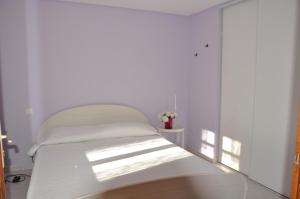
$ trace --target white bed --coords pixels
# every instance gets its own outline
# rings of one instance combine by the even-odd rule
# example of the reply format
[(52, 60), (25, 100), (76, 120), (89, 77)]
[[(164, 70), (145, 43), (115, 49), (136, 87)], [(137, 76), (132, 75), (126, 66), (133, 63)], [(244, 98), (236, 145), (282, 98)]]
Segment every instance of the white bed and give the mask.
[(212, 164), (194, 155), (171, 143), (156, 133), (155, 129), (148, 124), (148, 121), (142, 113), (132, 108), (118, 105), (90, 105), (70, 109), (60, 112), (50, 117), (41, 127), (37, 143), (29, 153), (35, 156), (35, 161), (29, 189), (26, 199), (65, 199), (78, 198), (83, 196), (133, 184), (154, 180), (178, 176), (203, 175), (228, 175)]

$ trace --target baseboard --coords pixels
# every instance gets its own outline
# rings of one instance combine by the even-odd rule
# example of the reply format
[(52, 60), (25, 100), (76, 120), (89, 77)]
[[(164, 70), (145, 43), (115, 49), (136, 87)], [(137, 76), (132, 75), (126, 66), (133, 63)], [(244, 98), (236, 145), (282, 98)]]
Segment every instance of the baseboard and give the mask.
[(7, 173), (14, 172), (15, 173), (16, 172), (28, 170), (32, 170), (32, 167), (30, 166), (19, 167), (15, 167), (11, 166), (13, 167), (4, 168), (5, 172)]

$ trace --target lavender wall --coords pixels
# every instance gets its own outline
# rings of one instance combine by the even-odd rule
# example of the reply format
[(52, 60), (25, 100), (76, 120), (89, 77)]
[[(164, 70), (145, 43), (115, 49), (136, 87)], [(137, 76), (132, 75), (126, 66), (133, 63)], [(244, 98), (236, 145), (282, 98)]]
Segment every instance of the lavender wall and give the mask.
[[(201, 146), (201, 133), (203, 129), (211, 131), (217, 134), (219, 127), (220, 93), (220, 76), (221, 72), (220, 63), (220, 55), (221, 43), (220, 39), (221, 27), (221, 23), (220, 8), (216, 7), (192, 16), (191, 17), (192, 27), (191, 31), (192, 35), (192, 45), (193, 53), (198, 53), (198, 56), (193, 58), (190, 70), (188, 86), (189, 91), (188, 127), (189, 127), (187, 139), (187, 144), (189, 149), (198, 154)], [(208, 43), (208, 47), (204, 46)]]
[(40, 49), (40, 32), (39, 27), (40, 29), (39, 23), (40, 19), (39, 14), (40, 14), (39, 3), (37, 3), (41, 0), (26, 0), (26, 15), (27, 37), (27, 46), (28, 68), (28, 90), (30, 94), (29, 97), (30, 103), (30, 107), (33, 111), (33, 114), (31, 116), (31, 124), (32, 132), (36, 132), (41, 123), (42, 123), (43, 107), (41, 103), (42, 95), (42, 83), (43, 81), (41, 75)]
[(3, 116), (5, 117), (0, 119), (4, 121), (3, 131), (7, 131), (7, 135), (13, 140), (13, 144), (18, 147), (12, 146), (7, 149), (6, 158), (9, 158), (8, 166), (12, 166), (15, 169), (27, 168), (31, 167), (31, 159), (26, 154), (26, 153), (32, 145), (31, 137), (30, 118), (29, 116), (25, 114), (25, 110), (29, 105), (28, 75), (26, 27), (26, 5), (25, 1), (15, 0), (0, 0), (0, 52), (1, 80), (3, 104)]
[[(5, 6), (7, 18), (1, 26), (6, 28), (5, 34), (1, 34), (1, 62), (4, 102), (4, 106), (7, 117), (5, 121), (10, 135), (20, 149), (19, 153), (10, 153), (13, 168), (27, 168), (31, 166), (30, 161), (26, 154), (36, 137), (37, 128), (49, 115), (66, 108), (82, 104), (105, 103), (125, 104), (138, 108), (148, 115), (152, 124), (158, 125), (157, 113), (167, 110), (174, 110), (174, 95), (177, 94), (177, 106), (179, 115), (178, 122), (188, 129), (186, 136), (188, 148), (197, 153), (199, 146), (201, 129), (205, 128), (217, 132), (218, 125), (219, 91), (219, 76), (220, 72), (218, 66), (219, 54), (218, 50), (219, 34), (219, 14), (217, 9), (212, 9), (191, 17), (180, 16), (157, 13), (62, 2), (46, 0), (29, 0), (25, 2), (18, 0), (0, 0), (2, 2), (9, 2), (10, 7)], [(33, 116), (26, 115), (24, 110), (29, 107), (33, 107)], [(194, 51), (198, 51), (199, 56), (193, 58)], [(202, 47), (209, 42), (209, 48)]]
[(190, 22), (188, 17), (147, 12), (98, 6), (50, 1), (41, 1), (39, 6), (40, 12), (39, 26), (40, 36), (41, 80), (41, 91), (43, 112), (40, 116), (43, 120), (51, 114), (63, 109), (81, 104), (106, 103), (126, 104), (138, 108), (148, 115), (153, 124), (158, 125), (157, 113), (167, 110), (173, 110), (174, 104), (174, 94), (177, 95), (179, 118), (180, 124), (185, 124), (187, 109), (187, 78), (190, 59)]

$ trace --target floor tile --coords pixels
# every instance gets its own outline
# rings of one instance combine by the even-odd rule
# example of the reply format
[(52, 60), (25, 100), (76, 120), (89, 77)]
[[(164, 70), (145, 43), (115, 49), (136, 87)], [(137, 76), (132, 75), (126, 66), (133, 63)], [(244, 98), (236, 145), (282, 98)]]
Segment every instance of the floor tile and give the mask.
[[(6, 193), (7, 199), (26, 199), (26, 196), (30, 180), (30, 178), (26, 177), (26, 180), (22, 182), (16, 183), (6, 183)], [(24, 170), (22, 171), (17, 171), (9, 173), (10, 174), (24, 174), (31, 175), (31, 170)]]

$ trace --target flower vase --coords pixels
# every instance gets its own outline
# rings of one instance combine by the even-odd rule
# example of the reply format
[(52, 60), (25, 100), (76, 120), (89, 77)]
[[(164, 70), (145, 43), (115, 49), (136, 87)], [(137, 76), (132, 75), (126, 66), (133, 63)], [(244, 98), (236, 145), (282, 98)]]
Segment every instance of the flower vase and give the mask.
[(173, 127), (173, 119), (169, 117), (167, 122), (163, 123), (165, 124), (165, 129), (172, 129)]

